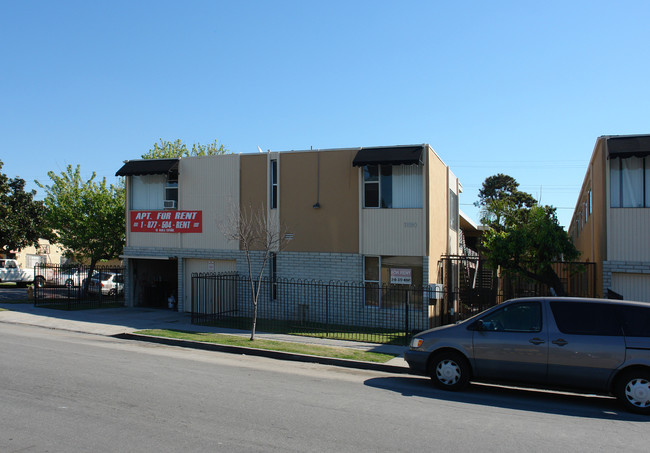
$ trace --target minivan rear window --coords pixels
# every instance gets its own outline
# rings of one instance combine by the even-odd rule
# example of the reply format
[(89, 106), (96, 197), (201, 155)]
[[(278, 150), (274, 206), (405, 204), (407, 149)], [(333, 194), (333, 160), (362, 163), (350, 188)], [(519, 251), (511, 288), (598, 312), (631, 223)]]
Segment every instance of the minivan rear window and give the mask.
[(624, 334), (627, 336), (642, 337), (650, 337), (650, 306), (649, 308), (634, 306), (621, 306), (622, 316), (622, 321)]
[(620, 336), (623, 335), (617, 311), (615, 306), (604, 303), (577, 302), (563, 301), (552, 301), (550, 305), (558, 328), (562, 333), (580, 335)]

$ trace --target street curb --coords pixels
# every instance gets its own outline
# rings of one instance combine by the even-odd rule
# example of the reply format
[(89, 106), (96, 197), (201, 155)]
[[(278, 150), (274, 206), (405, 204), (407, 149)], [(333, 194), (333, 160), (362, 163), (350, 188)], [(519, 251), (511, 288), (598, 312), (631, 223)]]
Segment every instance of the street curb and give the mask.
[(184, 340), (131, 333), (119, 333), (110, 337), (121, 339), (154, 343), (158, 344), (203, 350), (223, 352), (234, 354), (246, 355), (263, 357), (281, 360), (301, 362), (306, 363), (316, 363), (326, 365), (391, 373), (404, 374), (410, 374), (410, 369), (406, 367), (390, 365), (378, 363), (341, 359), (284, 352), (218, 344), (188, 340)]

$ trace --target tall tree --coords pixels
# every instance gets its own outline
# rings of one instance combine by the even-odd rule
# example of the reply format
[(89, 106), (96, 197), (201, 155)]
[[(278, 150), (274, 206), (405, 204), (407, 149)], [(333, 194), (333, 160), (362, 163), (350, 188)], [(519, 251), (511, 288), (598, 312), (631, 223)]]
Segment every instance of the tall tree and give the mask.
[(156, 159), (173, 158), (195, 156), (221, 155), (230, 152), (225, 147), (216, 140), (212, 143), (205, 145), (198, 143), (193, 144), (191, 149), (188, 149), (187, 145), (179, 139), (172, 142), (160, 139), (160, 143), (154, 143), (154, 146), (146, 153), (141, 156), (144, 159)]
[(95, 173), (86, 181), (82, 178), (79, 164), (75, 169), (69, 164), (66, 171), (58, 175), (51, 171), (47, 172), (52, 184), (46, 185), (36, 183), (47, 191), (44, 201), (49, 223), (56, 232), (55, 242), (61, 244), (68, 255), (72, 255), (78, 259), (85, 258), (90, 261), (89, 275), (91, 275), (98, 261), (116, 258), (122, 252), (125, 242), (125, 202), (124, 187), (120, 185), (108, 185), (105, 178), (98, 182)]
[(479, 191), (479, 200), (474, 204), (481, 209), (481, 223), (500, 230), (503, 226), (503, 222), (508, 214), (518, 210), (524, 210), (538, 204), (532, 195), (518, 189), (519, 183), (511, 176), (500, 173), (489, 177), (483, 182), (482, 187)]
[[(42, 202), (34, 200), (37, 191), (25, 191), (25, 181), (18, 177), (10, 179), (6, 174), (0, 172), (0, 252), (5, 254), (15, 250), (20, 250), (29, 246), (37, 246), (40, 238), (50, 239), (51, 232), (47, 227), (45, 220), (45, 209)], [(0, 171), (4, 162), (0, 161)]]
[(558, 295), (567, 295), (564, 286), (554, 270), (552, 264), (559, 261), (572, 261), (578, 258), (579, 254), (571, 239), (558, 222), (555, 208), (550, 206), (538, 206), (531, 194), (518, 191), (518, 184), (512, 177), (500, 174), (486, 179), (480, 192), (478, 205), (484, 210), (483, 221), (490, 227), (483, 237), (482, 242), (483, 251), (492, 267), (500, 267), (504, 272), (517, 273), (547, 285)]

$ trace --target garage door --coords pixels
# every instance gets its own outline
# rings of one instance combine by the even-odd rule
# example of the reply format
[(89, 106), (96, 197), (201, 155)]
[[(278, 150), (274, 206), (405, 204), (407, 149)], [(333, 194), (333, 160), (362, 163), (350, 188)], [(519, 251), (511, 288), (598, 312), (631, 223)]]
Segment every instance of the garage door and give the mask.
[(184, 294), (184, 311), (188, 312), (191, 311), (191, 277), (192, 273), (203, 273), (212, 272), (216, 273), (227, 272), (232, 272), (236, 271), (236, 260), (216, 260), (194, 259), (185, 259)]
[(612, 273), (612, 290), (622, 295), (625, 300), (633, 300), (650, 302), (650, 275), (646, 274), (616, 273)]

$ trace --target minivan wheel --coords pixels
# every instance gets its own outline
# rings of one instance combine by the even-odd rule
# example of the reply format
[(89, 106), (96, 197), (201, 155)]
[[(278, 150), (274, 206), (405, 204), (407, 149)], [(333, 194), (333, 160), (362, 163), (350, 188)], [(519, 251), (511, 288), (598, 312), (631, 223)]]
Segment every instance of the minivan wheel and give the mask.
[(469, 366), (465, 358), (458, 353), (450, 352), (444, 352), (437, 355), (433, 358), (431, 363), (430, 374), (433, 384), (440, 389), (455, 391), (465, 388), (469, 382)]
[(615, 394), (618, 399), (627, 410), (641, 414), (650, 415), (650, 370), (637, 369), (625, 372), (618, 378), (615, 390)]

